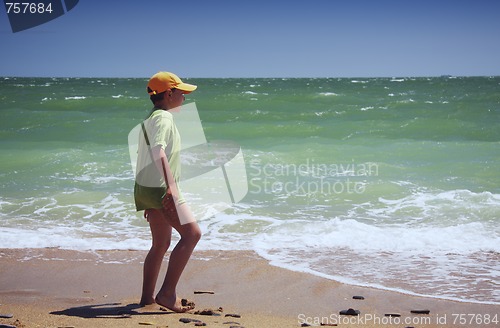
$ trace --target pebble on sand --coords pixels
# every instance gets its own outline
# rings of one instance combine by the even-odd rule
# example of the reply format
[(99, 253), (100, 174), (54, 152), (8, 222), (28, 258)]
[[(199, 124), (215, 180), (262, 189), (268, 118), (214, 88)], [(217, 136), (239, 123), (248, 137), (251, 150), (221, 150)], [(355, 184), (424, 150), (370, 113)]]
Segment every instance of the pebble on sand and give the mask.
[(226, 314), (225, 317), (228, 317), (241, 318), (241, 315), (237, 314)]
[(430, 312), (430, 310), (426, 309), (419, 309), (415, 310), (411, 310), (410, 312), (413, 314), (429, 314)]
[(195, 307), (195, 303), (193, 301), (186, 299), (182, 299), (181, 301), (181, 305), (184, 307), (190, 307), (194, 308)]
[(360, 312), (359, 310), (355, 310), (355, 309), (350, 308), (347, 310), (343, 310), (338, 313), (341, 315), (346, 315), (357, 316), (361, 313)]
[(397, 313), (386, 313), (385, 316), (388, 317), (401, 317), (401, 314)]
[(180, 318), (179, 321), (183, 323), (200, 323), (203, 321), (197, 320), (199, 319), (185, 318)]
[(220, 313), (218, 313), (218, 310), (206, 309), (202, 310), (196, 311), (193, 313), (199, 315), (216, 316), (220, 316)]

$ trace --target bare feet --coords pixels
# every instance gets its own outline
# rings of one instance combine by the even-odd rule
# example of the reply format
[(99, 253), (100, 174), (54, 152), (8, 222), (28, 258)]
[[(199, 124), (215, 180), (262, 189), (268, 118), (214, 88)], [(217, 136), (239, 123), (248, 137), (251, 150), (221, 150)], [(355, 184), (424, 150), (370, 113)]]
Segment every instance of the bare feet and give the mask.
[(147, 299), (142, 298), (139, 304), (142, 306), (146, 306), (148, 305), (155, 304), (155, 299), (151, 297), (149, 300), (149, 298)]
[(194, 309), (195, 305), (194, 302), (189, 301), (185, 299), (181, 299), (177, 298), (175, 295), (171, 298), (158, 295), (157, 296), (155, 300), (157, 304), (177, 313), (183, 313), (190, 310)]

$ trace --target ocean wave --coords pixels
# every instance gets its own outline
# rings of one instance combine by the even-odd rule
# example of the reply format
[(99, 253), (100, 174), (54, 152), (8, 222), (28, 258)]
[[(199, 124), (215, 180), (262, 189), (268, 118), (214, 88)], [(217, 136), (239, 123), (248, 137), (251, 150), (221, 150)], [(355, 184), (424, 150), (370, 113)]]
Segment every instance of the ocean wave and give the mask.
[[(398, 199), (389, 199), (382, 197), (378, 197), (379, 205), (365, 206), (366, 215), (380, 218), (393, 220), (393, 222), (405, 222), (405, 224), (429, 223), (437, 226), (451, 226), (457, 223), (469, 223), (480, 222), (493, 223), (498, 219), (498, 215), (500, 208), (500, 195), (489, 192), (481, 192), (477, 193), (467, 190), (460, 190), (438, 191), (434, 192), (417, 190), (409, 195)], [(441, 218), (438, 220), (434, 219), (437, 217)], [(409, 186), (410, 189), (415, 186)]]
[(73, 227), (55, 226), (48, 228), (31, 229), (27, 228), (0, 227), (0, 235), (1, 237), (0, 248), (57, 248), (82, 251), (95, 250), (147, 250), (150, 246), (149, 232), (145, 227), (142, 238), (137, 233), (129, 235), (117, 232), (109, 231), (101, 231), (89, 228), (86, 232)]
[(316, 248), (321, 249), (348, 249), (358, 252), (410, 252), (414, 254), (453, 253), (460, 254), (491, 251), (500, 253), (500, 246), (497, 239), (498, 232), (492, 231), (488, 224), (476, 222), (458, 224), (445, 227), (428, 226), (412, 227), (404, 224), (398, 225), (376, 225), (364, 223), (353, 219), (341, 219), (337, 218), (324, 221), (305, 222), (300, 221), (285, 223), (270, 231), (262, 233), (258, 240), (259, 248), (274, 247), (279, 244), (289, 248), (300, 249)]

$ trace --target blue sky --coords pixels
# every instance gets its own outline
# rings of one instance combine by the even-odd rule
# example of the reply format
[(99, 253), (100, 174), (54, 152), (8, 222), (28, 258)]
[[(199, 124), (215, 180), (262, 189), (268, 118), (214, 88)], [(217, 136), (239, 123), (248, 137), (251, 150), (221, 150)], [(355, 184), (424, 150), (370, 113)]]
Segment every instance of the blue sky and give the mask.
[(84, 77), (148, 77), (160, 70), (172, 71), (183, 77), (349, 77), (469, 75), (500, 75), (500, 0), (422, 0), (416, 1), (394, 0), (313, 0), (307, 1), (217, 0), (193, 1), (143, 0), (130, 1), (108, 0), (81, 0), (76, 7), (59, 18), (34, 28), (13, 34), (4, 9), (0, 8), (1, 76)]

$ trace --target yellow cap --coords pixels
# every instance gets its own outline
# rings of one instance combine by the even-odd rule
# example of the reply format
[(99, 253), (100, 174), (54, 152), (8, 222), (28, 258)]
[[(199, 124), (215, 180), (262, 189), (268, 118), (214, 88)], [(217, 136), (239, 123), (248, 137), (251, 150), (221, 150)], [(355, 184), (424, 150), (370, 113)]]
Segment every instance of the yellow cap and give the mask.
[(161, 93), (174, 88), (183, 91), (183, 93), (187, 94), (195, 90), (198, 86), (186, 83), (185, 83), (176, 75), (172, 73), (168, 72), (159, 72), (153, 75), (149, 81), (147, 89), (149, 95), (153, 95)]

